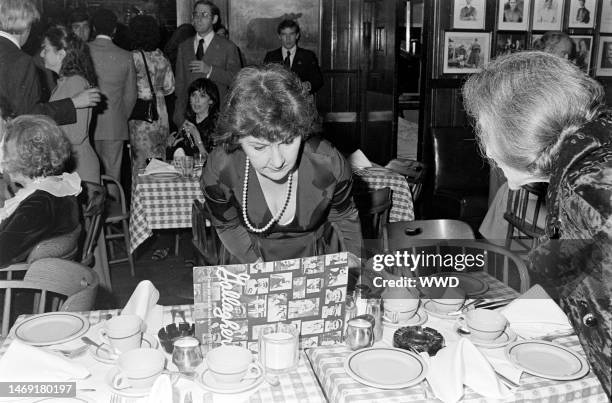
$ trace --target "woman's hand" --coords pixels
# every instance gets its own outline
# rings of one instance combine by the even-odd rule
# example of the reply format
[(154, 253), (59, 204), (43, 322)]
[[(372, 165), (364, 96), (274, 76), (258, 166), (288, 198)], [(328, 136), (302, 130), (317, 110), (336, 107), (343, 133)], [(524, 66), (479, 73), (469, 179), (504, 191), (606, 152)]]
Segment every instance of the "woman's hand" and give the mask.
[(200, 135), (198, 128), (192, 123), (186, 120), (183, 124), (182, 127), (188, 135), (190, 137), (191, 143), (196, 145), (199, 151), (200, 155), (203, 155), (207, 154), (207, 150), (205, 148)]

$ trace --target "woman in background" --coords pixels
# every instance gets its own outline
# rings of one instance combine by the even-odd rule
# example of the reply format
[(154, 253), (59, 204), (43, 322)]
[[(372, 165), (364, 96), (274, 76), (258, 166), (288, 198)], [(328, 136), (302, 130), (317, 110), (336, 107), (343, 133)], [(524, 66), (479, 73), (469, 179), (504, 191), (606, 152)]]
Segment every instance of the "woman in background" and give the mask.
[(81, 181), (77, 173), (66, 173), (66, 167), (71, 155), (71, 143), (52, 119), (41, 115), (22, 115), (7, 123), (4, 138), (0, 145), (0, 171), (10, 176), (11, 180), (21, 187), (12, 198), (6, 200), (0, 211), (0, 267), (24, 260), (33, 247), (41, 241), (74, 231), (79, 225), (79, 208), (76, 196), (81, 192)]
[[(56, 86), (51, 95), (51, 101), (72, 97), (86, 89), (97, 85), (97, 78), (89, 50), (87, 44), (63, 26), (55, 26), (46, 31), (41, 52), (46, 68), (58, 74), (59, 78)], [(89, 141), (89, 126), (92, 116), (92, 108), (77, 109), (77, 121), (73, 124), (60, 126), (62, 130), (70, 141), (76, 162), (76, 171), (82, 180), (96, 183), (100, 183), (100, 165), (98, 157)]]
[(203, 156), (211, 152), (214, 145), (213, 136), (219, 110), (219, 94), (216, 84), (210, 80), (205, 78), (199, 78), (192, 82), (187, 90), (188, 96), (187, 107), (185, 113), (185, 121), (173, 140), (169, 151), (172, 155), (177, 148), (182, 148), (186, 155), (192, 156), (198, 153)]
[(530, 275), (533, 283), (539, 283), (557, 300), (573, 325), (592, 367), (609, 397), (611, 392), (610, 364), (612, 357), (612, 315), (610, 309), (612, 266), (612, 118), (606, 106), (602, 86), (566, 59), (543, 52), (521, 52), (499, 58), (468, 79), (463, 90), (466, 110), (475, 120), (477, 138), (484, 153), (502, 169), (512, 190), (532, 182), (548, 182), (546, 230), (546, 237), (530, 254)]
[[(151, 100), (155, 96), (158, 114), (158, 120), (151, 123), (139, 120), (129, 120), (130, 143), (132, 148), (133, 168), (134, 172), (145, 167), (147, 158), (158, 157), (163, 159), (169, 135), (169, 128), (168, 115), (164, 97), (174, 92), (175, 81), (170, 62), (157, 47), (160, 40), (159, 26), (153, 17), (146, 15), (140, 15), (131, 19), (129, 27), (132, 37), (133, 57), (137, 75), (138, 99)], [(156, 95), (152, 95), (143, 57), (144, 53), (149, 74)]]

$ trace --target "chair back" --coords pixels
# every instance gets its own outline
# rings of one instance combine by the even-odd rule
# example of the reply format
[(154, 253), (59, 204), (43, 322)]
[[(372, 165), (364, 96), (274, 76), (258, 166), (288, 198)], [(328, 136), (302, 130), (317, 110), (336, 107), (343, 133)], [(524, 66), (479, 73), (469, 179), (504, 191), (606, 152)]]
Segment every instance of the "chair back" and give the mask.
[[(117, 222), (129, 216), (126, 200), (125, 193), (119, 181), (108, 175), (101, 175), (101, 179), (108, 195), (119, 194), (119, 200), (115, 200), (110, 197), (107, 197), (106, 202), (105, 222)], [(111, 189), (111, 187), (117, 187), (118, 191), (114, 193)]]
[(81, 263), (91, 268), (94, 263), (94, 252), (99, 235), (102, 227), (101, 222), (106, 200), (106, 191), (104, 187), (96, 183), (88, 182), (82, 182), (86, 199), (82, 201), (82, 206), (83, 218), (85, 229), (85, 235), (82, 244)]
[(390, 187), (386, 187), (365, 193), (355, 195), (354, 200), (360, 217), (364, 239), (381, 239), (383, 236), (384, 227), (388, 222), (389, 213), (392, 201), (392, 195)]
[(525, 185), (518, 190), (509, 190), (506, 211), (503, 218), (508, 222), (508, 230), (506, 238), (506, 247), (510, 248), (514, 246), (518, 246), (517, 253), (525, 253), (535, 247), (539, 238), (545, 234), (544, 227), (538, 225), (539, 220), (542, 225), (546, 216), (545, 201), (546, 192), (548, 187), (548, 183), (534, 183)]
[(467, 267), (467, 260), (462, 263), (457, 262), (449, 268), (444, 261), (446, 255), (463, 256), (473, 256), (482, 255), (483, 266), (482, 270), (522, 294), (530, 288), (530, 279), (525, 262), (516, 254), (506, 248), (483, 241), (471, 240), (455, 240), (414, 240), (411, 246), (400, 250), (400, 254), (404, 251), (416, 256), (422, 253), (433, 254), (444, 256), (440, 260), (430, 259), (429, 263), (435, 263), (427, 266), (429, 270), (425, 274), (419, 270), (423, 265), (408, 273), (393, 273), (398, 275), (415, 276), (431, 274), (432, 268), (434, 272), (448, 271), (455, 272), (459, 268), (458, 264), (465, 264), (464, 271), (467, 272), (481, 269), (475, 265), (480, 262), (472, 258), (472, 267)]
[[(93, 309), (99, 282), (98, 277), (93, 270), (79, 263), (62, 259), (52, 258), (44, 258), (31, 263), (22, 280), (0, 280), (0, 289), (5, 289), (5, 296), (2, 325), (2, 335), (5, 336), (8, 332), (11, 310), (12, 290), (19, 289), (41, 291), (39, 301), (34, 307), (34, 313), (44, 313), (47, 309), (50, 292), (54, 298), (57, 294), (66, 298), (58, 305), (57, 310), (62, 311), (85, 311)], [(55, 310), (52, 304), (51, 310)]]
[(411, 189), (414, 206), (417, 205), (421, 197), (424, 182), (427, 174), (427, 165), (421, 162), (404, 158), (398, 158), (390, 161), (385, 167), (404, 176)]
[(212, 215), (208, 206), (200, 201), (194, 200), (192, 206), (192, 242), (196, 251), (196, 257), (198, 264), (214, 265), (221, 264), (226, 264), (229, 260), (228, 253), (220, 240), (214, 227), (210, 224), (212, 221)]
[(61, 235), (41, 241), (30, 251), (25, 262), (30, 263), (43, 258), (49, 258), (51, 257), (71, 260), (75, 259), (78, 254), (79, 248), (79, 241), (81, 236), (82, 228), (79, 224), (74, 230), (66, 234)]

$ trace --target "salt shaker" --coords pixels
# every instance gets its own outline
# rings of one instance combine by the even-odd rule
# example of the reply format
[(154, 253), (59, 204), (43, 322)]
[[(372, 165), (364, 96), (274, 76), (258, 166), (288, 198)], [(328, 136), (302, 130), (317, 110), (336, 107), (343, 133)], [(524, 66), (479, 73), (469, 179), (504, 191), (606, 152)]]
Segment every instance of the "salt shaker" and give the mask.
[(382, 339), (383, 331), (382, 321), (381, 298), (368, 298), (366, 308), (366, 313), (373, 317), (375, 322), (373, 331), (375, 340), (378, 341)]
[(356, 307), (356, 315), (361, 315), (366, 314), (367, 304), (367, 297), (369, 290), (368, 286), (362, 285), (357, 285), (353, 293), (353, 299), (355, 303)]
[(355, 303), (355, 301), (352, 295), (347, 295), (346, 298), (345, 318), (344, 325), (343, 334), (345, 334), (347, 329), (348, 323), (348, 321), (356, 316), (357, 316), (357, 307)]

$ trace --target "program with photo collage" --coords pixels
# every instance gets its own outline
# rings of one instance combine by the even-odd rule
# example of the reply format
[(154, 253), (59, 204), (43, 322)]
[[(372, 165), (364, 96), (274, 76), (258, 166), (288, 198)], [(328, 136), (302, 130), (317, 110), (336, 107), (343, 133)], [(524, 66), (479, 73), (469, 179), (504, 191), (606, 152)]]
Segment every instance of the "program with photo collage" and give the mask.
[(348, 261), (347, 252), (333, 254), (263, 263), (194, 267), (194, 312), (196, 327), (196, 337), (209, 349), (225, 344), (241, 345), (256, 353), (259, 330), (262, 326), (277, 322), (292, 323), (300, 333), (300, 348), (341, 343), (345, 317), (345, 303), (348, 279)]

